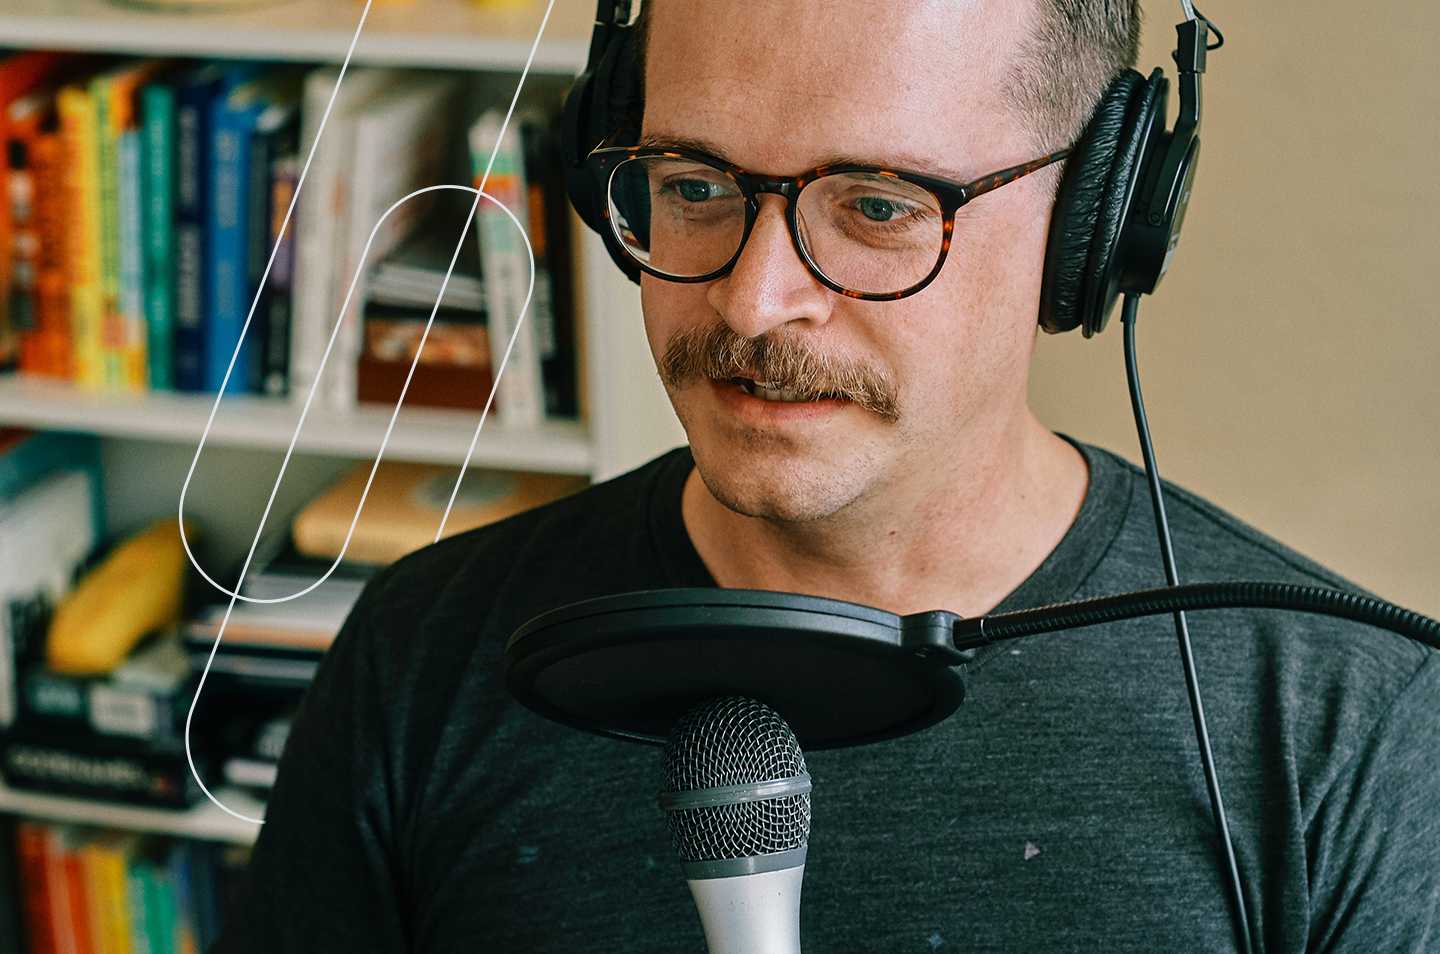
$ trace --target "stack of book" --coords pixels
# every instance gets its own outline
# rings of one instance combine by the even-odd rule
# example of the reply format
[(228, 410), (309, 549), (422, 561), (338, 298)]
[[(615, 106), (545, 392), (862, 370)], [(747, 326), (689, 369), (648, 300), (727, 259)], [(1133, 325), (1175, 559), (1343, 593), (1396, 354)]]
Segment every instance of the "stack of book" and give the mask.
[(218, 844), (111, 830), (90, 826), (22, 820), (16, 824), (15, 849), (23, 918), (31, 952), (110, 951), (147, 951), (153, 954), (197, 954), (208, 949), (218, 938), (225, 914), (232, 904), (252, 849), (247, 846)]
[[(568, 214), (554, 142), (554, 109), (531, 106), (499, 136), (509, 97), (467, 87), (460, 74), (386, 68), (349, 69), (327, 116), (339, 68), (24, 52), (0, 60), (0, 367), (103, 389), (245, 393), (307, 400), (313, 386), (321, 405), (344, 411), (362, 400), (394, 402), (420, 335), (456, 244), (463, 244), (452, 286), (426, 344), (426, 373), (406, 398), (412, 404), (481, 407), (517, 325), (530, 278), (526, 238), (535, 251), (535, 290), (493, 406), (502, 424), (529, 428), (546, 419), (579, 417)], [(458, 180), (481, 184), (515, 216), (482, 200), (471, 222), (472, 194), (429, 187)]]

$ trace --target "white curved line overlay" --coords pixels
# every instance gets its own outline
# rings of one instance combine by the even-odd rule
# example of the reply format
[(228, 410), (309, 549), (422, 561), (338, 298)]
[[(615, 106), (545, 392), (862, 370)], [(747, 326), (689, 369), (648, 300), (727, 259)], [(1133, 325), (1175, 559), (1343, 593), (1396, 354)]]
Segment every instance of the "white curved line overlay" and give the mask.
[[(514, 212), (484, 190), (555, 2), (549, 1), (478, 187), (450, 184), (431, 185), (414, 191), (392, 204), (374, 225), (357, 265), (325, 350), (233, 592), (207, 575), (192, 551), (184, 529), (185, 498), (195, 470), (258, 303), (295, 206), (373, 1), (367, 0), (300, 175), (231, 358), (181, 490), (178, 505), (181, 542), (192, 565), (209, 584), (230, 598), (187, 715), (185, 727), (185, 751), (190, 770), (206, 797), (221, 810), (238, 819), (261, 825), (265, 821), (233, 811), (214, 797), (196, 769), (191, 750), (191, 726), (200, 695), (237, 599), (255, 603), (279, 603), (300, 597), (325, 582), (342, 561), (392, 431), (429, 332), (482, 197), (505, 213), (522, 237), (529, 259), (530, 274), (528, 290), (461, 466), (435, 538), (439, 541), (495, 395), (503, 372), (530, 305), (536, 277), (533, 247)], [(239, 594), (333, 345), (377, 231), (392, 212), (408, 200), (426, 192), (446, 189), (470, 192), (475, 197), (431, 311), (339, 555), (329, 569), (309, 587), (287, 596), (265, 599)]]

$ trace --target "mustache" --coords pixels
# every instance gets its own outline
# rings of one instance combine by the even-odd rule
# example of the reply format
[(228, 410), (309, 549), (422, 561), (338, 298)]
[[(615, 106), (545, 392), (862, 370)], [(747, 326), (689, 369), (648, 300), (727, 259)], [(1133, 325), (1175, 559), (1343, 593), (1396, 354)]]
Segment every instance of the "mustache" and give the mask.
[(736, 377), (752, 377), (780, 388), (792, 390), (810, 398), (822, 395), (838, 395), (890, 422), (899, 420), (897, 389), (887, 376), (850, 361), (814, 354), (793, 337), (767, 335), (751, 338), (739, 335), (722, 322), (707, 327), (683, 329), (670, 337), (657, 367), (661, 379), (671, 391), (681, 389), (695, 379), (727, 380)]

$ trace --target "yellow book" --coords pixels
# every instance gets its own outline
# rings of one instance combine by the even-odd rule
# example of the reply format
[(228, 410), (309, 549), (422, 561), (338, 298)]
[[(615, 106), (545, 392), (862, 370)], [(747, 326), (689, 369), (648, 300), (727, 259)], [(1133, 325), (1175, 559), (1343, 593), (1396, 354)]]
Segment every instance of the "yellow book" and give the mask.
[(129, 857), (139, 836), (131, 832), (103, 831), (81, 849), (91, 901), (92, 936), (97, 954), (133, 954), (131, 909), (129, 901), (128, 874)]
[(56, 97), (62, 142), (64, 176), (63, 187), (68, 195), (65, 207), (71, 212), (71, 221), (66, 223), (67, 261), (71, 292), (71, 327), (75, 364), (75, 382), (84, 388), (100, 389), (104, 384), (102, 324), (100, 184), (98, 173), (98, 131), (95, 99), (85, 85), (74, 84), (63, 87)]
[[(332, 559), (343, 551), (348, 561), (383, 565), (432, 542), (451, 498), (457, 467), (399, 461), (382, 461), (366, 497), (352, 536), (350, 527), (370, 473), (371, 461), (357, 464), (295, 516), (291, 526), (295, 547), (301, 554)], [(445, 524), (446, 537), (546, 504), (585, 488), (589, 481), (579, 476), (469, 468)]]

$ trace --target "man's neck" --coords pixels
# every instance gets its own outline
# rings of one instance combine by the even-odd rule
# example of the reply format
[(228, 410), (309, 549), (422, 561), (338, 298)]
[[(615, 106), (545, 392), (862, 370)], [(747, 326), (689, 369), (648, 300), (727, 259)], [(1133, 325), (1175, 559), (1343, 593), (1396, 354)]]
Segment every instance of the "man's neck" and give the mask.
[(1081, 453), (1027, 413), (1015, 432), (992, 444), (984, 457), (968, 455), (965, 473), (937, 472), (933, 480), (874, 502), (867, 512), (849, 512), (872, 502), (858, 502), (846, 510), (845, 519), (784, 525), (735, 513), (712, 497), (696, 469), (689, 474), (682, 495), (682, 519), (699, 555), (720, 587), (796, 592), (851, 601), (902, 614), (938, 609), (974, 616), (989, 611), (1039, 567), (1073, 523), (1088, 488), (1088, 472)]

